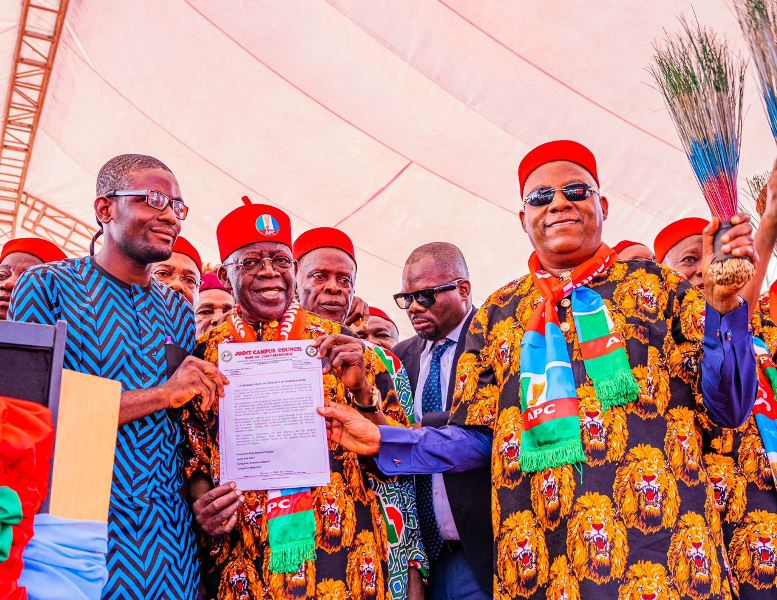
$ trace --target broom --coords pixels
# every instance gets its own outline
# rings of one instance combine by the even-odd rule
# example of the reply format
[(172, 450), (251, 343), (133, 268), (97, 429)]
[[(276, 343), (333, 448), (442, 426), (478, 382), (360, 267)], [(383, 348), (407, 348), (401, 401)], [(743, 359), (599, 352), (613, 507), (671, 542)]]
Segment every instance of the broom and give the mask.
[(735, 0), (734, 5), (742, 33), (750, 51), (756, 71), (757, 79), (761, 92), (762, 101), (767, 115), (773, 137), (777, 140), (777, 3), (773, 0)]
[[(740, 196), (740, 209), (750, 215), (750, 221), (755, 228), (759, 228), (761, 219), (766, 208), (767, 192), (766, 186), (770, 175), (768, 171), (746, 179), (746, 187), (741, 191), (745, 192)], [(777, 247), (772, 250), (772, 255), (777, 258)]]
[(767, 192), (766, 186), (770, 173), (763, 172), (746, 179), (746, 186), (743, 190), (745, 198), (740, 200), (740, 209), (750, 215), (752, 224), (757, 228), (766, 206)]
[(754, 276), (755, 269), (750, 257), (736, 257), (722, 254), (720, 237), (733, 226), (729, 220), (738, 212), (737, 181), (742, 123), (743, 88), (746, 65), (741, 56), (731, 56), (726, 42), (696, 22), (694, 28), (681, 16), (682, 33), (667, 35), (662, 45), (655, 45), (654, 63), (648, 67), (666, 104), (704, 198), (714, 216), (720, 218), (721, 224), (715, 238), (715, 256), (708, 272), (715, 284), (741, 286)]

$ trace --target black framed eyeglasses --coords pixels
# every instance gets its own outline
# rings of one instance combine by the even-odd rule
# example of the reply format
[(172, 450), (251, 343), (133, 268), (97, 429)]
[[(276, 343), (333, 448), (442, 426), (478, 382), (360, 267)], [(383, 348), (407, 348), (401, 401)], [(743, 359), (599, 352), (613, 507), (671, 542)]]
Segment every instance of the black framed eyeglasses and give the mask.
[(181, 198), (172, 199), (164, 193), (153, 190), (113, 190), (103, 195), (108, 198), (117, 197), (143, 197), (148, 205), (156, 210), (163, 211), (170, 205), (173, 212), (177, 219), (184, 220), (188, 213), (189, 209)]
[(440, 293), (457, 289), (463, 279), (457, 279), (436, 287), (423, 289), (412, 292), (403, 292), (392, 295), (399, 308), (405, 310), (409, 309), (414, 299), (421, 307), (428, 308), (435, 304), (436, 300), (436, 295)]
[(565, 198), (570, 201), (581, 201), (587, 199), (593, 194), (599, 191), (584, 183), (572, 183), (559, 188), (554, 188), (548, 187), (540, 188), (530, 193), (523, 201), (525, 205), (527, 204), (534, 207), (546, 206), (552, 202), (557, 191), (561, 191)]
[(240, 269), (249, 274), (255, 274), (261, 272), (264, 268), (265, 262), (270, 261), (273, 270), (279, 273), (289, 270), (293, 264), (293, 259), (288, 255), (284, 253), (278, 253), (271, 257), (261, 258), (263, 257), (247, 257), (239, 261), (227, 262), (223, 263), (224, 266), (236, 266)]

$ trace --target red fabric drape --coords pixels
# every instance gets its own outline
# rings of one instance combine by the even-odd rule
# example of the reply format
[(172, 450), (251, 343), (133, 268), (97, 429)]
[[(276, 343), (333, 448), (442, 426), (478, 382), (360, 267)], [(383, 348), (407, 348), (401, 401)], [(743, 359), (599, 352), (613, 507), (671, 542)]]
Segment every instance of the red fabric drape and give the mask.
[(23, 512), (22, 521), (13, 528), (13, 541), (9, 559), (0, 564), (0, 600), (22, 600), (27, 598), (26, 591), (16, 585), (23, 568), (22, 554), (33, 533), (33, 520), (48, 492), (48, 488), (54, 440), (54, 431), (51, 414), (48, 408), (32, 402), (0, 396), (0, 486), (7, 486), (16, 491), (20, 498)]

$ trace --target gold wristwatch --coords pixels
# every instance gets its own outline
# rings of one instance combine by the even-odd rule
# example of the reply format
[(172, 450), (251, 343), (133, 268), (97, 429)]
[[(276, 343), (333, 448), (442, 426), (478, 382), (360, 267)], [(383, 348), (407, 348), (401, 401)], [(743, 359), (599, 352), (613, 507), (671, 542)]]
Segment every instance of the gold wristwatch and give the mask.
[(379, 412), (380, 404), (382, 399), (380, 391), (377, 386), (372, 385), (371, 404), (364, 406), (357, 403), (353, 397), (353, 406), (359, 411), (366, 414), (374, 414)]

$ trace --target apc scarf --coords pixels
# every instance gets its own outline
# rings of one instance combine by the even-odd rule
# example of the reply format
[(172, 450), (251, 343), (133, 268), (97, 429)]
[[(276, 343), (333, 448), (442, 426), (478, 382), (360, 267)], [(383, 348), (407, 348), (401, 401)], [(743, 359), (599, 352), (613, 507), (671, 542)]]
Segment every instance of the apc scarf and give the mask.
[(566, 342), (559, 323), (557, 305), (563, 298), (570, 296), (576, 332), (587, 374), (592, 380), (597, 397), (605, 411), (614, 406), (624, 405), (638, 398), (639, 387), (631, 371), (623, 339), (617, 331), (601, 296), (585, 285), (597, 276), (605, 272), (614, 261), (616, 254), (603, 243), (594, 256), (573, 270), (568, 279), (560, 280), (542, 269), (536, 252), (529, 258), (529, 267), (534, 283), (544, 299), (531, 316), (521, 343), (520, 366), (522, 423), (521, 468), (525, 473), (586, 461), (582, 443), (576, 387)]

